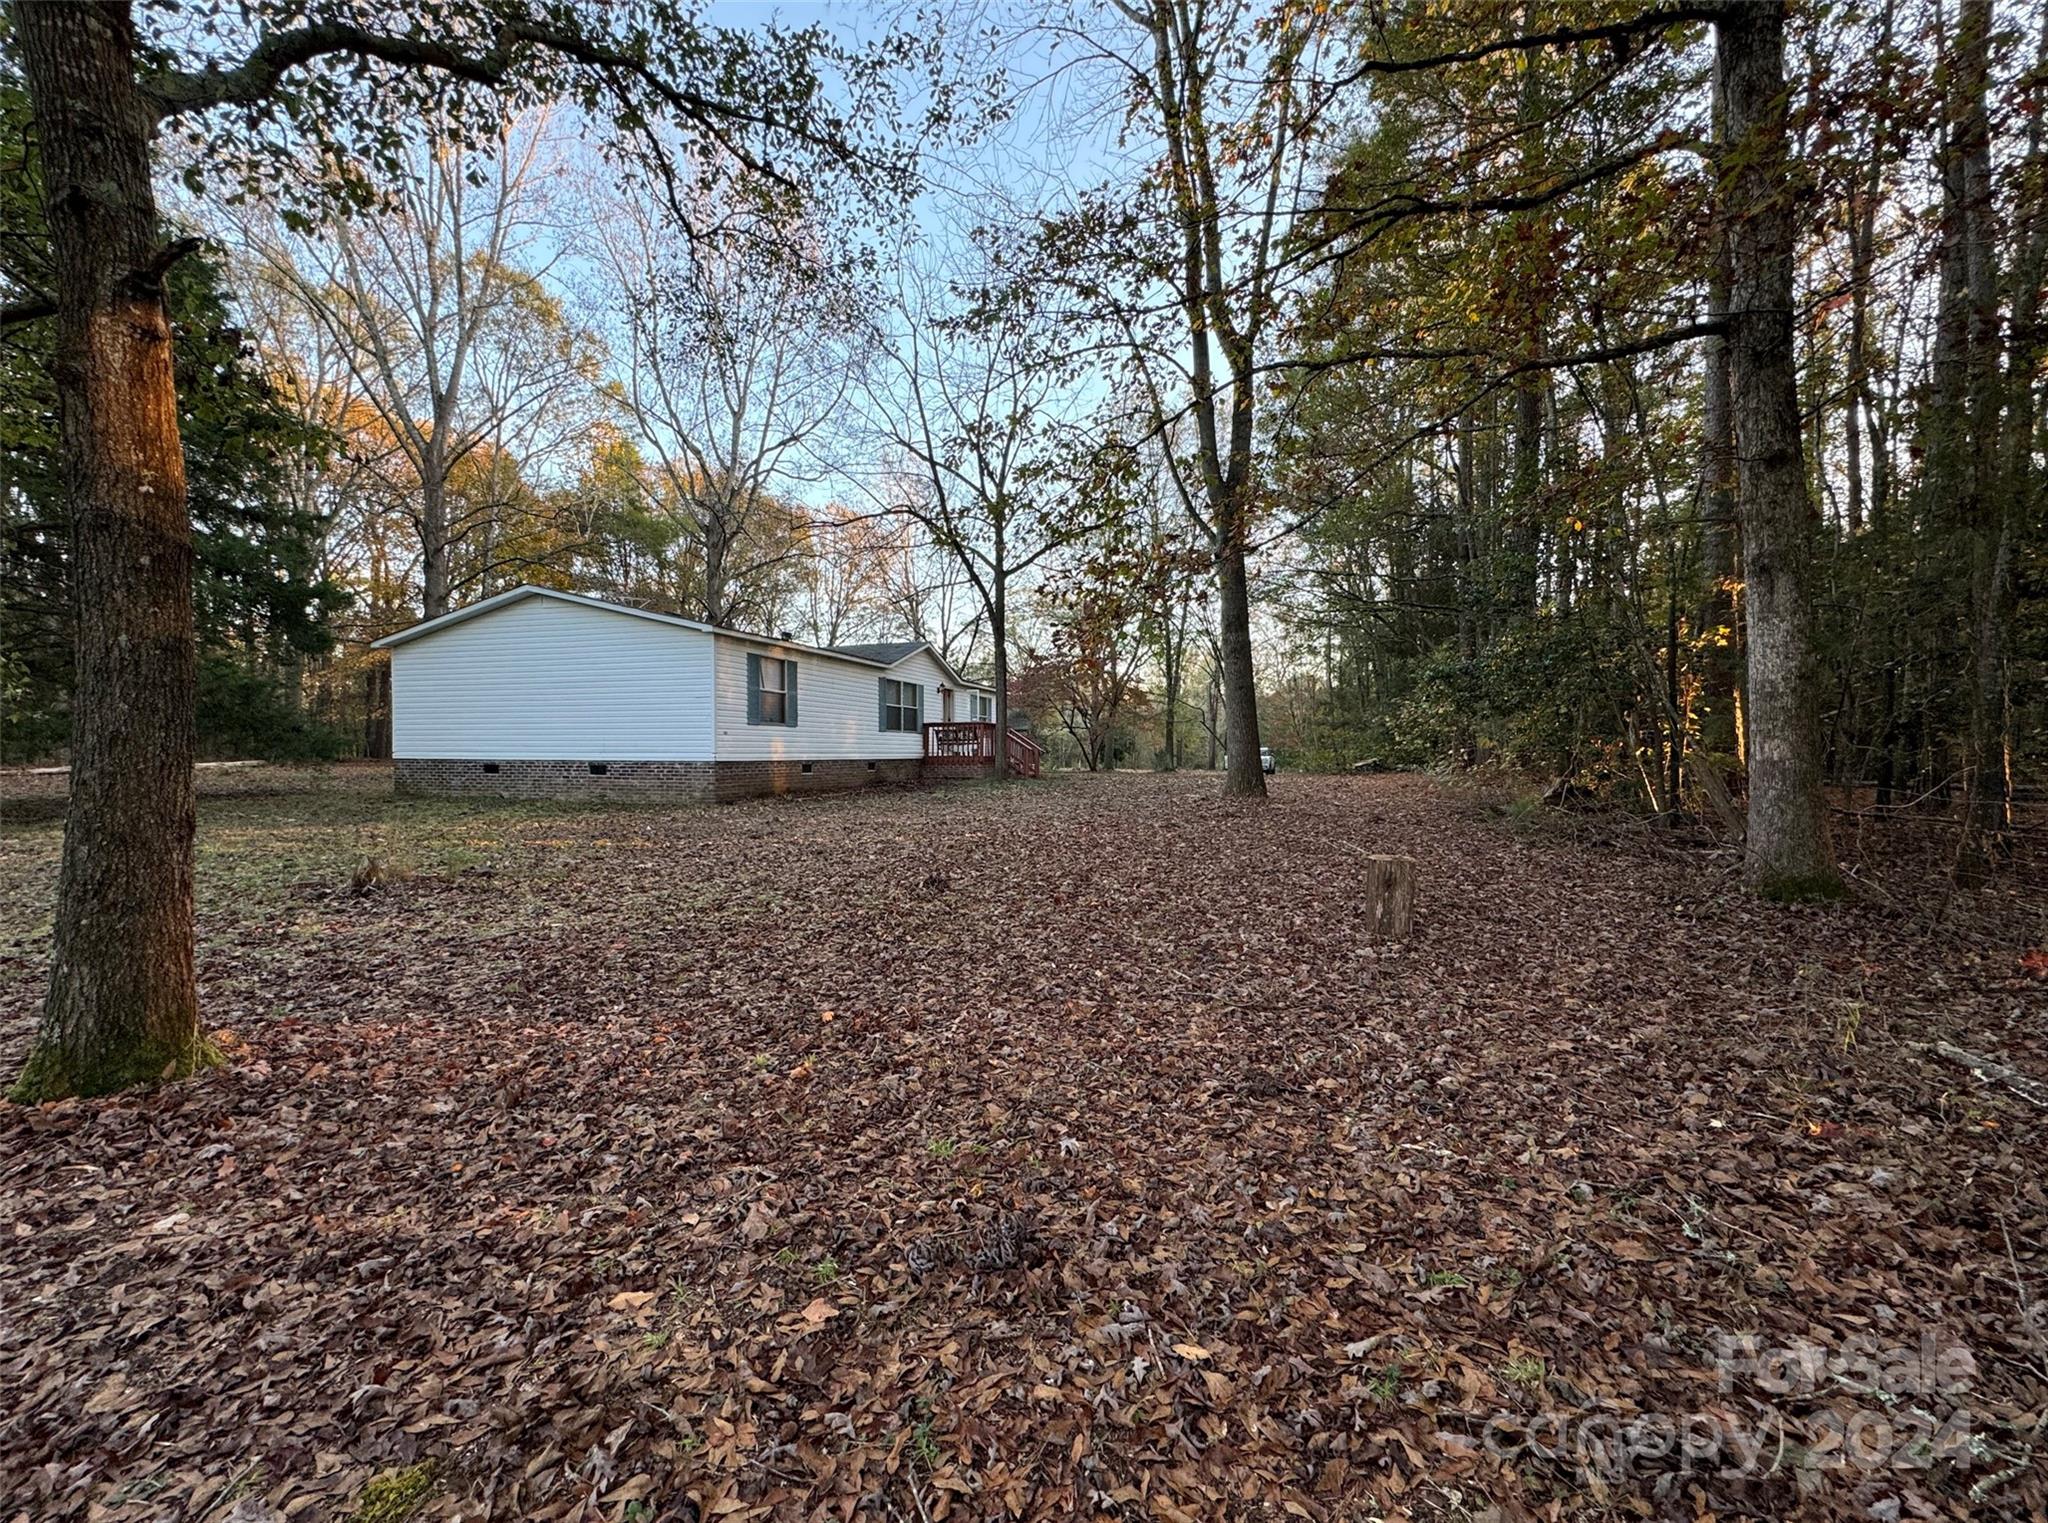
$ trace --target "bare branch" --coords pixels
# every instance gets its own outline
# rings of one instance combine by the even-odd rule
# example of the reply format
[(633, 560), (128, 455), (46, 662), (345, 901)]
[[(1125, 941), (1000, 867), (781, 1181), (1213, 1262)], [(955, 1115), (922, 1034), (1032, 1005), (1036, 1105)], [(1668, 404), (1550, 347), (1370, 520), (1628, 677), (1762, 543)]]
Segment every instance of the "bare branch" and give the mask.
[(1543, 32), (1516, 35), (1471, 48), (1405, 58), (1367, 58), (1336, 80), (1338, 86), (1356, 84), (1370, 77), (1428, 71), (1464, 63), (1475, 62), (1510, 51), (1531, 51), (1605, 41), (1615, 41), (1692, 22), (1712, 22), (1726, 7), (1726, 3), (1688, 4), (1655, 9), (1625, 20), (1582, 27), (1562, 27)]

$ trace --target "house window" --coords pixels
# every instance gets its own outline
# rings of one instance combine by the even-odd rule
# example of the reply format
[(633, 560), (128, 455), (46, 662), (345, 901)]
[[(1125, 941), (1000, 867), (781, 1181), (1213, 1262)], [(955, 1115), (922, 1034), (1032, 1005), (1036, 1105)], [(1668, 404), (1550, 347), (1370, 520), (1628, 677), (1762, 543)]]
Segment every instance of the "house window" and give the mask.
[(979, 693), (969, 695), (973, 720), (980, 722), (994, 722), (994, 704), (992, 695)]
[(758, 722), (764, 724), (786, 724), (786, 694), (781, 662), (762, 662), (760, 674), (759, 707)]
[(795, 726), (798, 722), (796, 661), (749, 654), (747, 658), (748, 722), (753, 725)]
[(884, 731), (919, 733), (921, 728), (922, 688), (920, 684), (880, 678), (880, 728)]

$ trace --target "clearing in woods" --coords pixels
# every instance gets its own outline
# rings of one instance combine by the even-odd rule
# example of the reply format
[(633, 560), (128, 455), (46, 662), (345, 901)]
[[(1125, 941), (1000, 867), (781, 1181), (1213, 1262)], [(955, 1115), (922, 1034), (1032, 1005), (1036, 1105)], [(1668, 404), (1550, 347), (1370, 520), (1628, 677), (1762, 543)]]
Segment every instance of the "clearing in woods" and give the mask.
[[(358, 1508), (523, 1518), (1124, 1516), (1170, 1519), (1668, 1515), (2017, 1516), (2043, 1500), (2043, 1112), (1930, 1049), (1939, 1040), (2048, 1076), (2037, 915), (2016, 878), (1939, 918), (1870, 888), (1846, 905), (1788, 910), (1744, 901), (1722, 854), (1665, 849), (1648, 833), (1538, 829), (1422, 778), (1280, 779), (1268, 808), (1226, 804), (1210, 778), (1116, 777), (671, 811), (393, 803), (378, 773), (307, 792), (207, 799), (201, 815), (201, 986), (233, 1066), (157, 1092), (0, 1115), (0, 1517), (347, 1517)], [(11, 810), (0, 849), (0, 1054), (17, 1065), (40, 997), (59, 834), (53, 810)], [(1358, 910), (1363, 856), (1409, 854), (1419, 865), (1414, 938), (1374, 947)], [(1639, 1442), (1624, 1474), (1572, 1449), (1641, 1413), (1718, 1446), (1710, 1458)], [(1742, 1338), (1816, 1357), (1812, 1373), (1726, 1354)], [(410, 872), (360, 894), (348, 882), (365, 850)], [(1949, 1443), (1925, 1465), (1902, 1448), (1924, 1412)], [(1883, 1446), (1855, 1455), (1829, 1437), (1860, 1415)]]

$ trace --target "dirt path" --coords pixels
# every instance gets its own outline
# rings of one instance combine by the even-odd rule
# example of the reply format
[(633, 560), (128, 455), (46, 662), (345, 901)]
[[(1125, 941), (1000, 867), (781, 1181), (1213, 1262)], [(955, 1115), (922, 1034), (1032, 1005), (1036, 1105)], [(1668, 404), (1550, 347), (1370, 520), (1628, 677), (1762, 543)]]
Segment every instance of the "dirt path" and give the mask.
[[(373, 1476), (426, 1492), (424, 1516), (1367, 1518), (1386, 1516), (2039, 1516), (2048, 1488), (2042, 1113), (1920, 1046), (1944, 1038), (2048, 1077), (2043, 993), (2007, 947), (1933, 935), (1882, 902), (1800, 911), (1741, 901), (1718, 858), (1595, 848), (1518, 832), (1420, 779), (1283, 779), (1269, 808), (1226, 806), (1207, 780), (1121, 777), (670, 813), (414, 810), (385, 801), (244, 803), (203, 824), (204, 998), (235, 1054), (232, 1070), (143, 1098), (0, 1115), (0, 1517), (348, 1517)], [(11, 1068), (33, 1014), (55, 826), (0, 836), (0, 1026)], [(1420, 860), (1419, 936), (1399, 949), (1367, 945), (1352, 916), (1358, 856), (1403, 851)], [(364, 898), (336, 890), (366, 840), (424, 864), (421, 877)]]

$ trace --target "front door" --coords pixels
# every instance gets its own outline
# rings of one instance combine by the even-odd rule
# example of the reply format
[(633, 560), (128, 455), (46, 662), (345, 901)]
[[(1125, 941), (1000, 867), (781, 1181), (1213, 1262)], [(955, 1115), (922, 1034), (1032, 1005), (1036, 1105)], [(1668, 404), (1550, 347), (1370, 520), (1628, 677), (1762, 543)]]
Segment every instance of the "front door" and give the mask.
[(942, 713), (942, 721), (948, 723), (953, 722), (954, 716), (953, 702), (954, 698), (953, 690), (942, 685), (939, 690)]

